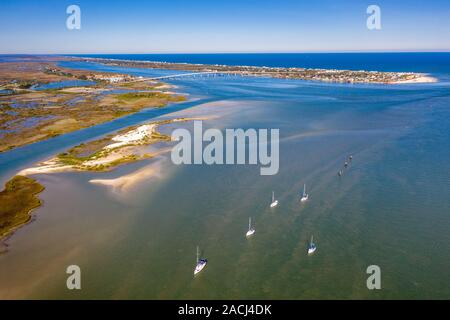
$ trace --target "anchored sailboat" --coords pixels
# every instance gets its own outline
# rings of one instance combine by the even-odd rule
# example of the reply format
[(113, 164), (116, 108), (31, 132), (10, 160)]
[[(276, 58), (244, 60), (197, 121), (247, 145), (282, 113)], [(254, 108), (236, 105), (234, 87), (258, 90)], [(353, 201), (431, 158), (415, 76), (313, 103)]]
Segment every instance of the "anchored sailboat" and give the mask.
[(303, 193), (301, 198), (301, 202), (307, 201), (309, 197), (309, 196), (306, 192), (306, 184), (304, 184), (304, 186)]
[(278, 200), (275, 200), (274, 191), (272, 193), (272, 201), (270, 205), (271, 208), (276, 207), (278, 204)]
[(309, 243), (308, 250), (308, 254), (311, 254), (315, 252), (317, 248), (314, 242), (313, 241), (313, 236), (311, 236), (310, 245)]
[(249, 219), (249, 228), (246, 234), (246, 237), (250, 237), (255, 233), (255, 229), (251, 227), (251, 216)]
[(194, 275), (195, 275), (203, 270), (207, 263), (207, 259), (200, 259), (199, 247), (197, 245), (197, 263), (194, 271)]

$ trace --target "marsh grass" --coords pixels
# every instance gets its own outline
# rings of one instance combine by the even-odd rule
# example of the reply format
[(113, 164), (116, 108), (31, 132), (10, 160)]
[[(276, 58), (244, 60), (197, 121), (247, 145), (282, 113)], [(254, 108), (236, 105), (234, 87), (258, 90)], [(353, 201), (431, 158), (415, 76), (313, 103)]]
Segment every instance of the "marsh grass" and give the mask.
[(15, 176), (6, 183), (4, 190), (0, 192), (0, 239), (5, 237), (12, 233), (17, 228), (29, 222), (31, 218), (30, 212), (41, 205), (41, 200), (36, 196), (45, 189), (44, 187), (35, 180), (24, 176)]

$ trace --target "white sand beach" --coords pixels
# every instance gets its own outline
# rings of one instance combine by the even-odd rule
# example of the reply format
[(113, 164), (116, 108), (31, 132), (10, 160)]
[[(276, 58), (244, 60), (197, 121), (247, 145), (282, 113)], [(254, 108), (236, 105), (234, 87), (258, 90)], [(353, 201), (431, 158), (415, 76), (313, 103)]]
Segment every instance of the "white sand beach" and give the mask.
[(394, 82), (394, 84), (398, 84), (415, 83), (431, 83), (438, 82), (438, 79), (425, 74), (421, 76), (413, 79)]
[(124, 134), (114, 136), (111, 140), (117, 142), (106, 146), (105, 145), (104, 149), (112, 149), (124, 146), (131, 143), (135, 143), (151, 136), (151, 134), (156, 130), (156, 124), (150, 124), (146, 125), (143, 125), (139, 127)]

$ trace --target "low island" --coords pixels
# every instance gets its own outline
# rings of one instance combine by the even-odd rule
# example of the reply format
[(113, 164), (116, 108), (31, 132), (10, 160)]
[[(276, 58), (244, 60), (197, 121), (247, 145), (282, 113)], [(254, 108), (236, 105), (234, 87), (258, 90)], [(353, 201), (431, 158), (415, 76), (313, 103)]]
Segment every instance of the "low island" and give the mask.
[(4, 190), (0, 192), (0, 239), (4, 238), (10, 235), (14, 230), (27, 223), (31, 220), (31, 211), (41, 205), (41, 200), (36, 196), (44, 190), (44, 187), (35, 180), (28, 177), (17, 175), (7, 182)]
[[(343, 83), (369, 83), (392, 84), (406, 83), (415, 82), (419, 83), (424, 82), (434, 82), (438, 80), (426, 74), (410, 72), (384, 72), (378, 71), (356, 70), (320, 69), (289, 67), (241, 66), (236, 66), (213, 64), (201, 64), (179, 63), (152, 61), (137, 61), (97, 58), (82, 58), (81, 60), (87, 62), (93, 62), (108, 65), (132, 68), (167, 69), (172, 70), (187, 71), (195, 73), (204, 73), (215, 74), (224, 76), (229, 75), (234, 75), (260, 77), (267, 77), (287, 79), (291, 79)], [(78, 60), (81, 58), (74, 58), (73, 59)]]

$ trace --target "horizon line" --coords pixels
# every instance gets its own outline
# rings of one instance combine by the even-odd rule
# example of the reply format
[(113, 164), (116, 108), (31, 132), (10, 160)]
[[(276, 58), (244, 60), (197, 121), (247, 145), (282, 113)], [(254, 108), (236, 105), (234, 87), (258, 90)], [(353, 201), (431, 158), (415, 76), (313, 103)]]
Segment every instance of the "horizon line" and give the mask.
[(379, 50), (367, 51), (353, 50), (331, 51), (228, 51), (230, 52), (225, 51), (197, 52), (135, 52), (94, 52), (72, 53), (68, 52), (54, 53), (23, 53), (19, 52), (11, 53), (6, 53), (0, 52), (0, 55), (63, 55), (61, 56), (68, 55), (137, 55), (152, 54), (156, 55), (161, 54), (175, 55), (180, 54), (250, 54), (334, 54), (357, 53), (450, 53), (450, 49), (445, 49), (443, 50), (422, 50), (418, 51), (408, 50), (394, 51), (396, 50)]

